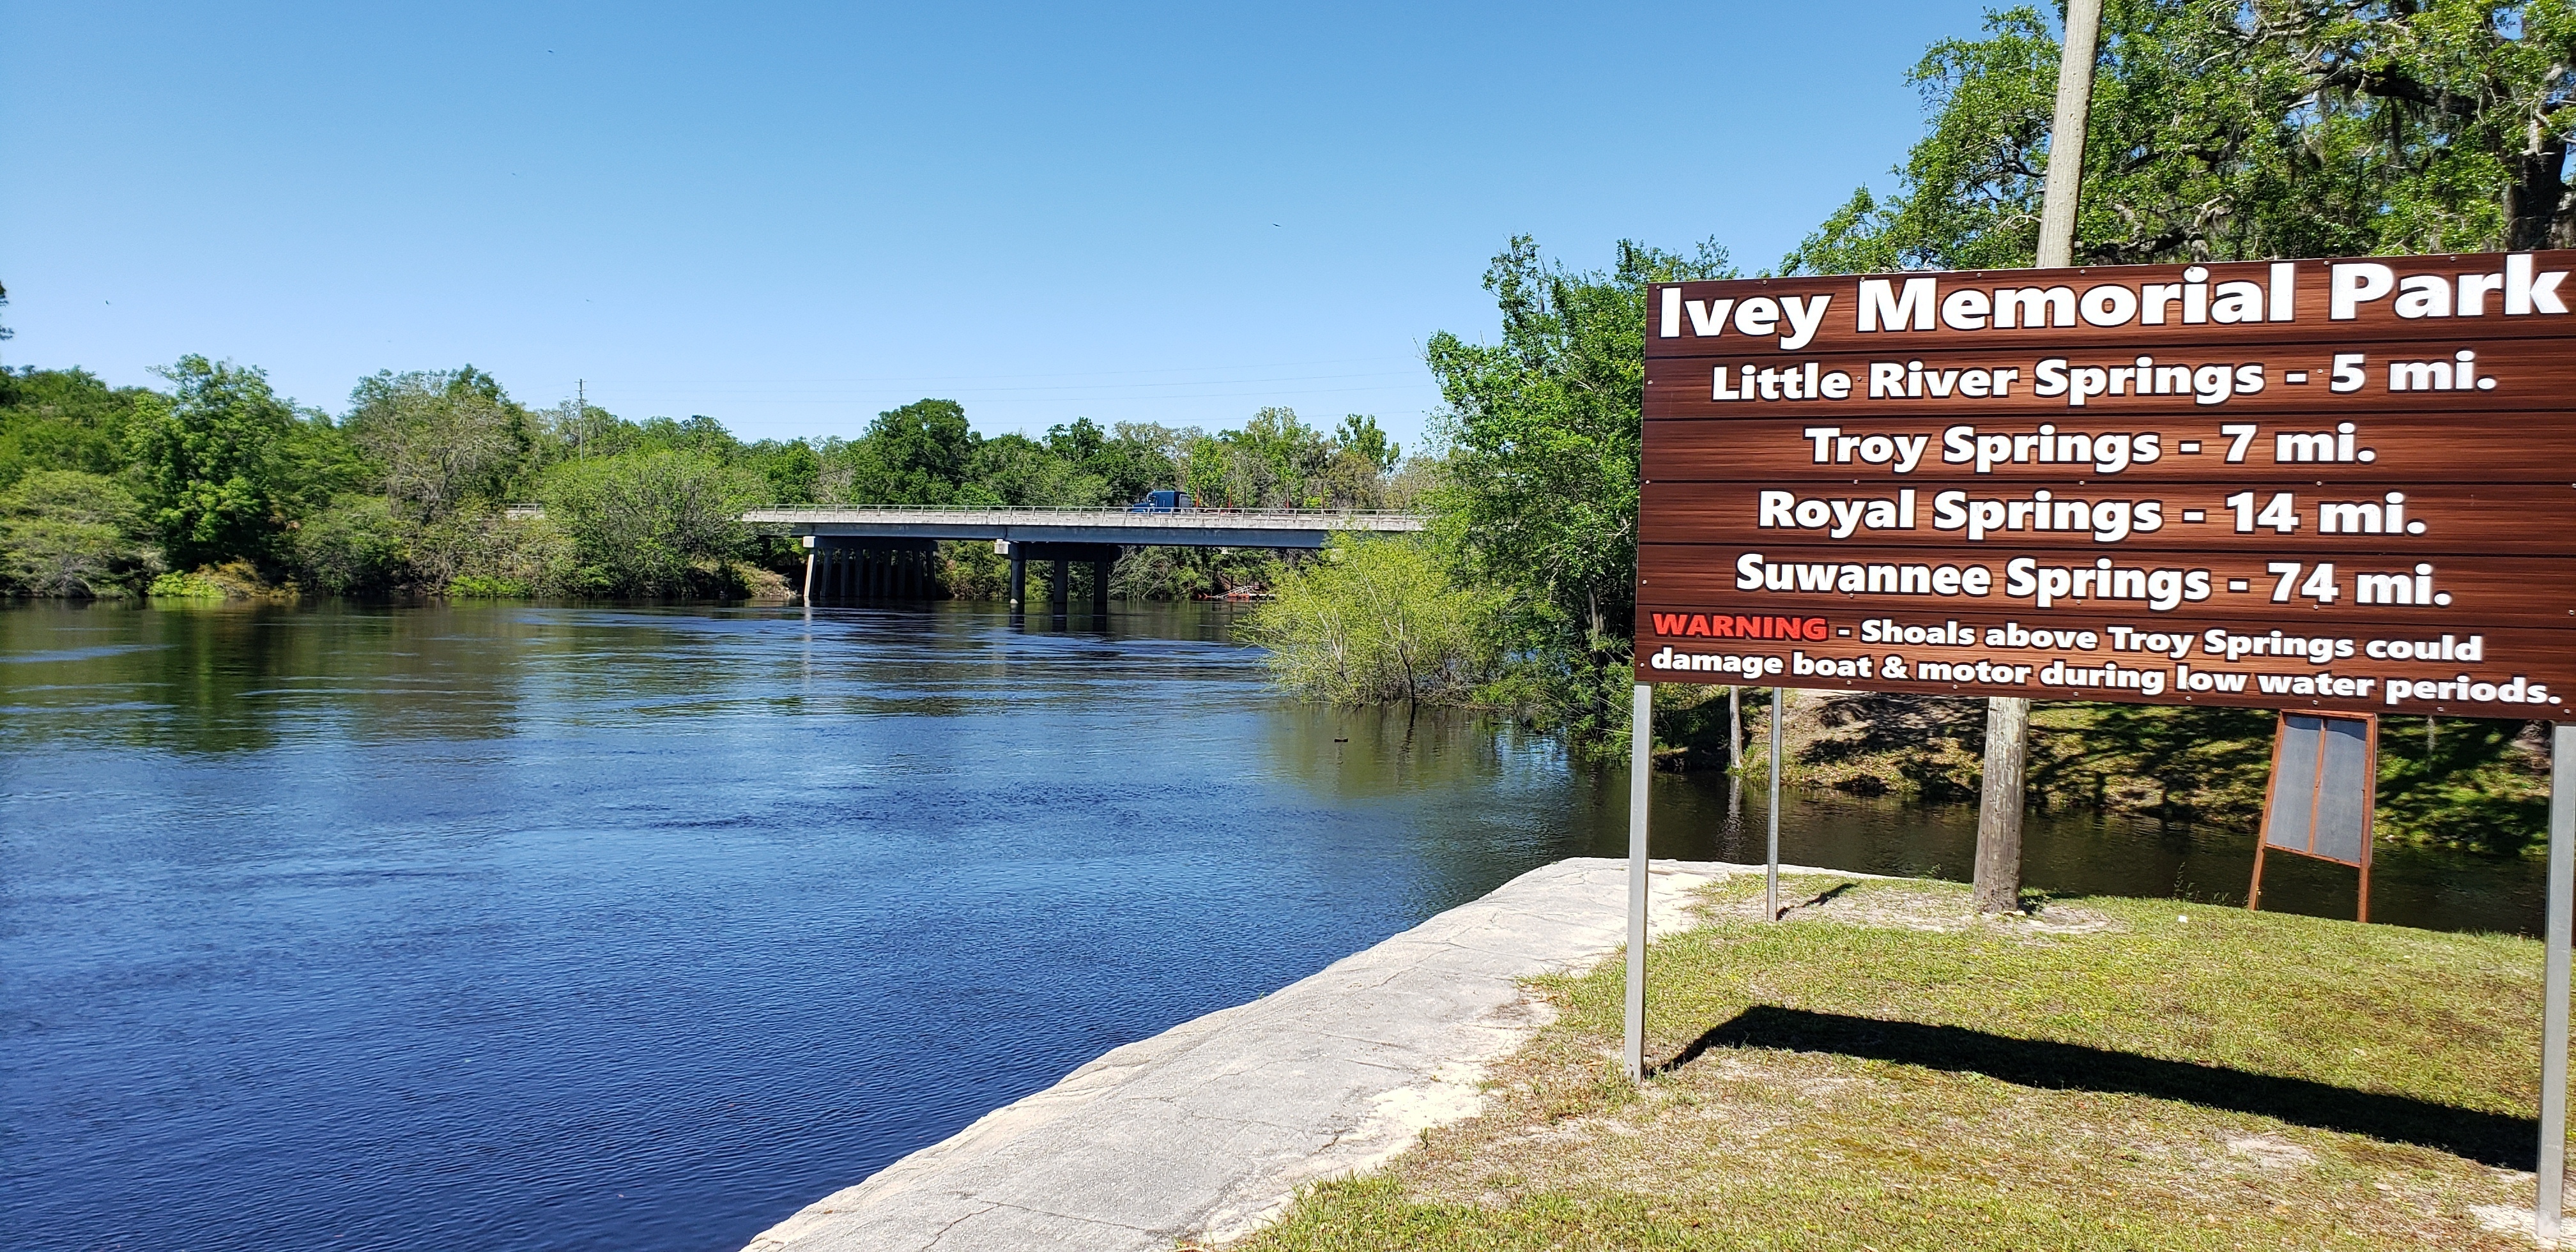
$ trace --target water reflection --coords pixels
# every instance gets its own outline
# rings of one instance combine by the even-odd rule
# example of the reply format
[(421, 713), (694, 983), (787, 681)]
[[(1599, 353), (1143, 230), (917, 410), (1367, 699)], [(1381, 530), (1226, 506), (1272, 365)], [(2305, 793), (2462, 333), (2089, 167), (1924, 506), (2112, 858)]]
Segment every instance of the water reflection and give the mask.
[(0, 1121), (20, 1149), (0, 1153), (0, 1245), (701, 1247), (737, 1246), (764, 1225), (1120, 1044), (1261, 994), (1580, 845), (1560, 818), (1563, 769), (1545, 741), (1481, 732), (1473, 719), (1348, 716), (1278, 702), (1220, 613), (1186, 605), (1034, 630), (970, 607), (822, 612), (544, 607), (95, 609), (38, 606), (0, 611), (0, 966)]

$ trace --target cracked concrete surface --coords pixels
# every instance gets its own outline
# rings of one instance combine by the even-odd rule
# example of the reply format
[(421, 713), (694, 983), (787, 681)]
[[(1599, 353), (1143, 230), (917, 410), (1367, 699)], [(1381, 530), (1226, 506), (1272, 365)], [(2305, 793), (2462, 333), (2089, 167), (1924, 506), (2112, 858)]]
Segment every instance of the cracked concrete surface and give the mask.
[[(1587, 969), (1623, 942), (1626, 863), (1615, 859), (1576, 858), (1543, 867), (1257, 1001), (1207, 1015), (1101, 1056), (1050, 1087), (987, 1115), (948, 1140), (910, 1154), (867, 1180), (811, 1205), (755, 1238), (746, 1252), (976, 1252), (1053, 1247), (1099, 1250), (1168, 1249), (1182, 1237), (1221, 1241), (1247, 1233), (1283, 1212), (1300, 1185), (1377, 1168), (1412, 1144), (1423, 1130), (1475, 1115), (1485, 1066), (1514, 1050), (1547, 1019), (1547, 1008), (1522, 994), (1520, 980), (1549, 971)], [(1652, 933), (1685, 927), (1690, 889), (1725, 875), (1762, 869), (1721, 863), (1654, 861)]]

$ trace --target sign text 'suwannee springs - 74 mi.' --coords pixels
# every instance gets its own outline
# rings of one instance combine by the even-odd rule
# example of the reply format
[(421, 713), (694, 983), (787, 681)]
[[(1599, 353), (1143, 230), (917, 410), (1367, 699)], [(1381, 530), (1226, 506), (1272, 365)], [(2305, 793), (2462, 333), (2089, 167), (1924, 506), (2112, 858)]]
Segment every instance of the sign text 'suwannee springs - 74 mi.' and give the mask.
[(1660, 285), (1649, 291), (1637, 634), (1638, 679), (2555, 719), (2576, 691), (2576, 289), (2576, 251), (2519, 254), (1768, 279)]

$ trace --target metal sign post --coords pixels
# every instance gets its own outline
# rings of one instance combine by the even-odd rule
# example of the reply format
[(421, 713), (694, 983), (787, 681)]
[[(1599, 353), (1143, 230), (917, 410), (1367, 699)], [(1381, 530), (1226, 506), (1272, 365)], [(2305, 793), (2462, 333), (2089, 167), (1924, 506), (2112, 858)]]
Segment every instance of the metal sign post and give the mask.
[(1766, 920), (1777, 921), (1781, 914), (1779, 899), (1780, 823), (1784, 689), (1775, 687), (1772, 692), (1768, 828), (1766, 871)]
[(2541, 1240), (2555, 1243), (2561, 1232), (2569, 1036), (2571, 913), (2576, 913), (2576, 723), (2559, 723), (2553, 727), (2550, 835), (2545, 946), (2544, 1040), (2535, 1232)]
[(1648, 788), (1651, 753), (1652, 686), (1638, 682), (1633, 690), (1629, 833), (1630, 849), (1628, 872), (1629, 917), (1625, 995), (1623, 1054), (1626, 1074), (1632, 1082), (1643, 1078), (1646, 952), (1648, 935)]

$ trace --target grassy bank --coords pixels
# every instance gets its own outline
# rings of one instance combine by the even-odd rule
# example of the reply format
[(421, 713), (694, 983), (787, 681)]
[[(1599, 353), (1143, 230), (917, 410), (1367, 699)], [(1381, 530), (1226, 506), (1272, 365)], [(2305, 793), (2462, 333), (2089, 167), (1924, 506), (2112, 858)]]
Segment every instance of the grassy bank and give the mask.
[(1778, 926), (1759, 921), (1759, 880), (1724, 883), (1710, 895), (1708, 924), (1653, 949), (1648, 1057), (1664, 1067), (1640, 1092), (1618, 1076), (1619, 964), (1542, 985), (1563, 1016), (1494, 1075), (1484, 1116), (1432, 1134), (1382, 1175), (1322, 1187), (1243, 1249), (1954, 1249), (2529, 1248), (2529, 1237), (2498, 1233), (2477, 1210), (2530, 1206), (2542, 959), (2537, 942), (2118, 898), (2049, 902), (2025, 920), (1973, 921), (1961, 886), (1821, 878), (1793, 883), (1801, 907)]

